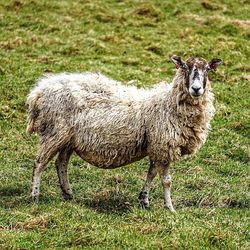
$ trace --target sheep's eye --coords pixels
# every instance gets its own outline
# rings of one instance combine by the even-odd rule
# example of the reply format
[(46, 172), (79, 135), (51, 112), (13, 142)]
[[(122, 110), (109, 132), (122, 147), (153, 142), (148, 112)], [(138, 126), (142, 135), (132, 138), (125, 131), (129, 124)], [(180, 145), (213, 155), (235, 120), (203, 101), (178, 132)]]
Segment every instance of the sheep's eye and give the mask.
[(205, 68), (205, 71), (206, 73), (209, 72), (210, 68), (208, 64)]
[(191, 73), (191, 69), (190, 71), (189, 69), (185, 71), (185, 75), (188, 77), (189, 77)]

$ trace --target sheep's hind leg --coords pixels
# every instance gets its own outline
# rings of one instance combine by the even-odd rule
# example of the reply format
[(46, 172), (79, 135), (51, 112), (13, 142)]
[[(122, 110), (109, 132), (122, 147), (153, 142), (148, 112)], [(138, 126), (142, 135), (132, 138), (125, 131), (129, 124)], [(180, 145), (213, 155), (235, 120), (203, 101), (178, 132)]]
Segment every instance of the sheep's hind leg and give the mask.
[(73, 151), (71, 150), (73, 149), (65, 148), (64, 149), (60, 151), (57, 159), (55, 163), (57, 171), (57, 173), (59, 181), (63, 196), (65, 200), (69, 200), (73, 198), (73, 194), (69, 184), (68, 177), (67, 168), (70, 157)]
[(146, 180), (143, 188), (139, 195), (138, 200), (139, 198), (140, 205), (144, 208), (148, 209), (150, 207), (149, 196), (149, 191), (150, 185), (157, 173), (157, 171), (155, 167), (153, 162), (151, 160), (150, 165), (150, 167), (148, 171)]
[(171, 176), (169, 174), (169, 164), (167, 164), (167, 166), (159, 164), (158, 166), (157, 164), (157, 170), (161, 180), (163, 186), (164, 192), (164, 199), (165, 207), (169, 209), (171, 212), (175, 212), (175, 210), (172, 204), (170, 192), (171, 188)]
[(53, 146), (56, 146), (54, 145), (50, 145), (50, 147), (45, 143), (44, 143), (40, 145), (40, 146), (38, 154), (34, 163), (33, 170), (32, 180), (31, 187), (30, 198), (34, 201), (38, 201), (40, 192), (40, 187), (41, 177), (42, 173), (45, 168), (47, 164), (53, 157), (57, 152), (57, 148)]

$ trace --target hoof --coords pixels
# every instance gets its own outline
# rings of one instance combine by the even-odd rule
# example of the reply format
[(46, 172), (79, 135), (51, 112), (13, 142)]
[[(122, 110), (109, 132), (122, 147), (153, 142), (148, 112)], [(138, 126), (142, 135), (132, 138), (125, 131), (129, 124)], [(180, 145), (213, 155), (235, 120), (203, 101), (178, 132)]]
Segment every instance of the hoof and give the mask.
[(29, 202), (32, 203), (38, 203), (39, 201), (39, 196), (37, 195), (35, 196), (31, 194), (29, 197)]
[(63, 195), (64, 200), (72, 200), (73, 198), (73, 194), (65, 193)]
[(171, 213), (176, 213), (175, 209), (173, 207), (165, 206), (166, 209), (170, 210)]
[(150, 205), (148, 199), (147, 192), (141, 192), (139, 195), (138, 199), (140, 204), (140, 207), (143, 209), (150, 209)]
[(142, 201), (140, 201), (140, 206), (142, 209), (149, 210), (150, 208), (150, 207), (149, 203), (145, 203)]

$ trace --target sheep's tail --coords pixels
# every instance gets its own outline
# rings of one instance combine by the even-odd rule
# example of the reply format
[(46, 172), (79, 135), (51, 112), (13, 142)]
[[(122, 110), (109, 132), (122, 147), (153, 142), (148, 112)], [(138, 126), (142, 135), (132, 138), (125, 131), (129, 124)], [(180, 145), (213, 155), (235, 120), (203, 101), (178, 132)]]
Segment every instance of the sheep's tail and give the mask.
[(29, 134), (33, 134), (31, 133), (37, 132), (37, 128), (36, 121), (39, 115), (40, 111), (39, 104), (39, 100), (41, 96), (42, 93), (41, 92), (36, 90), (36, 88), (29, 93), (26, 103), (28, 106), (28, 112), (27, 125), (26, 132)]

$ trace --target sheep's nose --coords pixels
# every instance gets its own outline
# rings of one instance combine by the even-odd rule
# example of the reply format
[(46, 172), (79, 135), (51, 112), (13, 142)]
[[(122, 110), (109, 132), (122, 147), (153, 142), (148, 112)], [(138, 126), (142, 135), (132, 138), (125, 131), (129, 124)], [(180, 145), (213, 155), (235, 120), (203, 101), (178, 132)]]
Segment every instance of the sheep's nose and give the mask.
[(192, 86), (192, 89), (196, 92), (194, 93), (198, 93), (198, 91), (202, 88), (200, 87), (196, 87)]

